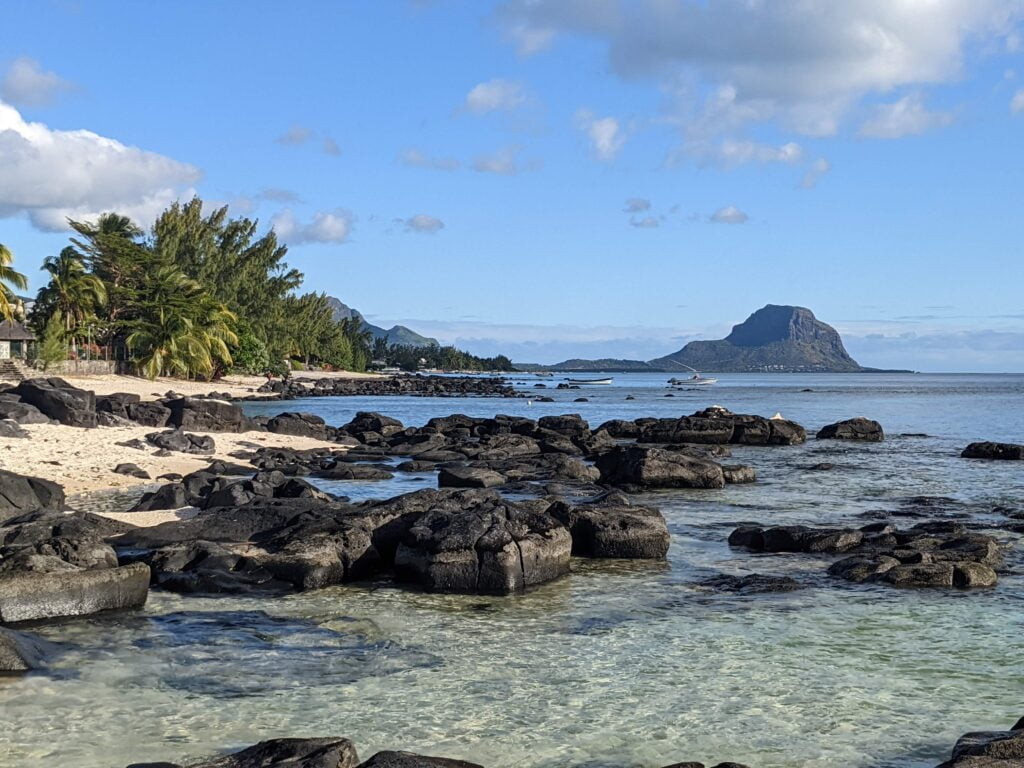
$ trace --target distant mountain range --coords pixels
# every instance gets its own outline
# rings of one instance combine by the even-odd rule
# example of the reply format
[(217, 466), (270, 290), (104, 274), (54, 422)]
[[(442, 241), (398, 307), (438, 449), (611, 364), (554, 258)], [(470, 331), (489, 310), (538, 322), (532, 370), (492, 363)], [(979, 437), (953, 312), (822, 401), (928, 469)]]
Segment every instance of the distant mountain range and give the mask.
[(432, 346), (440, 346), (438, 340), (419, 334), (405, 326), (396, 325), (387, 330), (368, 322), (359, 311), (345, 304), (337, 298), (328, 296), (327, 301), (332, 310), (336, 321), (353, 317), (357, 318), (362, 322), (362, 327), (370, 332), (374, 339), (381, 338), (385, 339), (389, 346), (413, 346), (417, 347)]
[(622, 371), (679, 372), (694, 369), (703, 372), (862, 372), (878, 370), (861, 367), (847, 352), (837, 331), (826, 323), (819, 321), (809, 309), (794, 306), (768, 305), (753, 313), (742, 323), (736, 325), (725, 339), (712, 341), (692, 341), (677, 352), (648, 361), (612, 359), (587, 360), (579, 359), (567, 360), (552, 366), (532, 365), (516, 366), (519, 370), (594, 371)]

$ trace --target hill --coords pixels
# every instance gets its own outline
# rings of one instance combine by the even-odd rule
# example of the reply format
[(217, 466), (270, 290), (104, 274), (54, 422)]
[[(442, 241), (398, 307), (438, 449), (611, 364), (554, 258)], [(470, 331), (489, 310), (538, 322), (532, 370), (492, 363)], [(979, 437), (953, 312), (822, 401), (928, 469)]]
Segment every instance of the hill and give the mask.
[(770, 371), (858, 372), (864, 370), (846, 351), (839, 333), (829, 325), (818, 320), (808, 308), (790, 306), (768, 305), (755, 312), (742, 323), (736, 325), (725, 339), (713, 341), (693, 341), (677, 352), (651, 361), (649, 365), (662, 370), (684, 370), (690, 367), (700, 370), (721, 372)]
[(802, 307), (778, 305), (768, 305), (752, 313), (745, 321), (735, 326), (725, 339), (710, 341), (692, 341), (677, 352), (648, 361), (613, 359), (586, 360), (580, 359), (567, 360), (552, 366), (536, 366), (557, 371), (624, 371), (679, 372), (692, 368), (704, 372), (859, 372), (875, 370), (863, 368), (846, 351), (839, 333), (832, 327), (816, 318), (811, 310)]
[(388, 329), (369, 323), (358, 310), (350, 307), (334, 297), (328, 296), (328, 303), (332, 310), (336, 321), (353, 317), (358, 318), (361, 322), (363, 328), (370, 331), (374, 339), (384, 338), (390, 346), (412, 346), (416, 347), (439, 346), (439, 342), (435, 339), (423, 336), (405, 326), (396, 325)]

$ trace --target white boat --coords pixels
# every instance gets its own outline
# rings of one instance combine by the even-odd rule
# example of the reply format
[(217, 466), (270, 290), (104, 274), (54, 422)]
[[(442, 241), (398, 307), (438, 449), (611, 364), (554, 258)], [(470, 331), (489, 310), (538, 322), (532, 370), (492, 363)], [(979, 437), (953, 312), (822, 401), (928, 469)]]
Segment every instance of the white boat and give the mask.
[(685, 387), (696, 386), (708, 386), (717, 383), (718, 378), (704, 377), (695, 369), (685, 365), (683, 366), (694, 372), (692, 376), (684, 379), (674, 378), (670, 379), (668, 383), (674, 386), (681, 386)]
[(583, 379), (567, 378), (566, 382), (571, 385), (611, 385), (615, 379), (612, 378), (590, 379)]

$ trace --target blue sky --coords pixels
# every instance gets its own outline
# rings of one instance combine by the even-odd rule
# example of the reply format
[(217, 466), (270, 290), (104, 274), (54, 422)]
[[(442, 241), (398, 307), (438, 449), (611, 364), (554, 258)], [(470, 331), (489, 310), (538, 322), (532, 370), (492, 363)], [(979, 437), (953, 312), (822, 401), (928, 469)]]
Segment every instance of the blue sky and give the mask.
[(717, 338), (764, 303), (803, 304), (841, 331), (852, 354), (865, 365), (936, 370), (1024, 371), (1024, 37), (1024, 0), (632, 0), (583, 0), (155, 3), (41, 1), (0, 6), (0, 188), (0, 236), (33, 279), (39, 263), (66, 243), (65, 219), (116, 209), (147, 223), (169, 201), (195, 193), (276, 228), (311, 290), (326, 290), (385, 326), (398, 322), (479, 353), (505, 352), (520, 361), (552, 362), (571, 356), (648, 358), (669, 353), (693, 338)]

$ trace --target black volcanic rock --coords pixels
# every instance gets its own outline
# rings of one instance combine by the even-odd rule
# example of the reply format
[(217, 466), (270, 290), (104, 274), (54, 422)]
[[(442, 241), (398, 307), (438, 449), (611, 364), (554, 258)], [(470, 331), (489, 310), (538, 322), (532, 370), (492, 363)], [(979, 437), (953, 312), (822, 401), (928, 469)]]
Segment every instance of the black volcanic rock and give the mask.
[(692, 341), (679, 352), (651, 361), (650, 365), (656, 369), (671, 370), (688, 366), (703, 371), (734, 372), (769, 370), (804, 371), (854, 372), (862, 370), (860, 365), (848, 355), (837, 330), (818, 320), (809, 309), (791, 306), (768, 305), (754, 313), (742, 323), (733, 327), (732, 332), (722, 341)]

